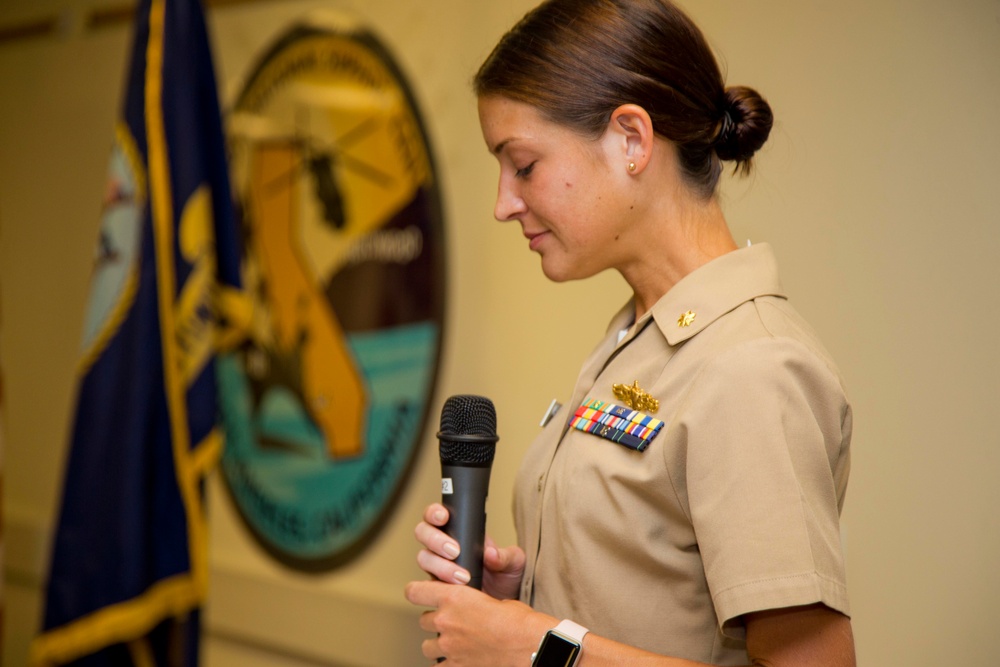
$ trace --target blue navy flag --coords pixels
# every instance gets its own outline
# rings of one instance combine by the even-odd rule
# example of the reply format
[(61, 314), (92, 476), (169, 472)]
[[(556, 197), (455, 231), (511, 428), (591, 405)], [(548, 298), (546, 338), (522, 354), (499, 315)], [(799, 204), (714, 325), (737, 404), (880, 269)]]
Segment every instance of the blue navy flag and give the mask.
[(221, 454), (222, 438), (217, 428), (214, 352), (237, 339), (246, 314), (239, 291), (239, 243), (230, 190), (215, 79), (202, 8), (198, 0), (141, 0), (138, 4), (123, 107), (115, 135), (82, 347), (77, 406), (47, 589), (43, 629), (32, 646), (32, 661), (39, 665), (196, 665), (198, 649), (198, 611), (207, 593), (207, 554), (201, 482)]

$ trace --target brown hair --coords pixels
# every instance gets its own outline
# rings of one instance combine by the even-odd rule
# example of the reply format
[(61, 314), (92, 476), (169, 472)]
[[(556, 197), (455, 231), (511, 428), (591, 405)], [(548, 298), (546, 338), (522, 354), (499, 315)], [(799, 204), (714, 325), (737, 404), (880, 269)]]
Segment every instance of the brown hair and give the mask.
[(593, 139), (603, 134), (613, 110), (625, 103), (642, 105), (652, 119), (654, 132), (676, 144), (682, 169), (691, 184), (707, 197), (714, 193), (721, 170), (720, 160), (736, 161), (735, 169), (749, 174), (752, 156), (766, 141), (774, 119), (769, 105), (756, 91), (745, 87), (726, 88), (714, 56), (697, 26), (669, 0), (547, 0), (524, 16), (500, 41), (481, 67), (473, 82), (478, 96), (499, 95), (532, 105), (551, 121), (567, 126)]

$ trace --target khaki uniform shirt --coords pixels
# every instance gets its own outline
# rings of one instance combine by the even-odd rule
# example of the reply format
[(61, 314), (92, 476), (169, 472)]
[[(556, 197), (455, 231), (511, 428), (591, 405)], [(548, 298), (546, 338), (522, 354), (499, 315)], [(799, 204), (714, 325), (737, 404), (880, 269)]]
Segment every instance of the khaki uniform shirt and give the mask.
[[(607, 336), (586, 361), (572, 397), (530, 447), (516, 479), (515, 512), (518, 537), (528, 559), (520, 598), (543, 612), (580, 623), (597, 634), (656, 653), (722, 665), (747, 664), (743, 613), (821, 602), (845, 614), (849, 613), (838, 519), (848, 479), (851, 412), (839, 373), (815, 335), (783, 297), (771, 248), (762, 244), (728, 253), (691, 273), (675, 286), (618, 341), (618, 333), (629, 325), (635, 309), (630, 303), (613, 319)], [(665, 424), (642, 453), (567, 424), (577, 407), (589, 397), (621, 405), (611, 386), (636, 383), (660, 404), (653, 416)]]

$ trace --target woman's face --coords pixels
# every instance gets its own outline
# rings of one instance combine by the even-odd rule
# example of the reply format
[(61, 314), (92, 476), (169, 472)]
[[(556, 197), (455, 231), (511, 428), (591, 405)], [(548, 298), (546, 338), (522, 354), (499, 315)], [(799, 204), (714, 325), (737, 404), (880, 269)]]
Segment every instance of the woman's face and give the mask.
[(592, 141), (567, 128), (544, 119), (532, 106), (497, 95), (479, 99), (479, 115), (485, 142), (500, 164), (499, 186), (494, 215), (500, 221), (519, 221), (531, 250), (540, 253), (544, 274), (555, 282), (583, 278), (618, 265), (624, 245), (619, 239), (627, 223), (627, 203), (621, 201), (623, 194), (618, 181), (626, 171), (626, 160), (617, 155), (613, 141), (607, 137)]

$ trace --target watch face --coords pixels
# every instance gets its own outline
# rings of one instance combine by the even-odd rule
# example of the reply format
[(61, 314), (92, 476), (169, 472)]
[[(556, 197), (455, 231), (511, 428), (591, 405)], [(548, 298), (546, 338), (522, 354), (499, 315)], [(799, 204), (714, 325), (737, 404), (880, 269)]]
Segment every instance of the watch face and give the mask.
[(572, 667), (576, 661), (581, 649), (579, 644), (549, 631), (543, 639), (532, 667)]

